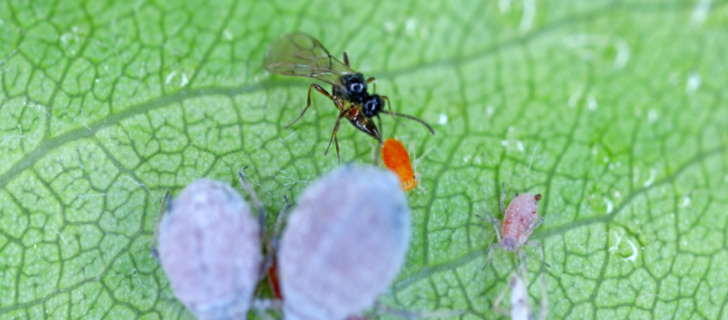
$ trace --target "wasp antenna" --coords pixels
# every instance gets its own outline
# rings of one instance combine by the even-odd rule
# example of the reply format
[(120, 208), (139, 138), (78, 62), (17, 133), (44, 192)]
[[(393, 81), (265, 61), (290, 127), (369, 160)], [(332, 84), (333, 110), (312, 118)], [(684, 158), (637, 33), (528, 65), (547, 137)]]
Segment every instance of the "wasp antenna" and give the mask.
[(413, 120), (420, 123), (426, 127), (431, 133), (433, 135), (435, 135), (434, 129), (428, 124), (424, 121), (416, 117), (398, 113), (395, 112), (382, 110), (381, 112), (387, 114), (393, 115), (394, 116), (401, 117)]
[[(350, 67), (350, 64), (348, 56), (346, 52), (343, 52), (343, 58), (346, 66), (349, 67)], [(330, 55), (329, 56), (330, 58)]]

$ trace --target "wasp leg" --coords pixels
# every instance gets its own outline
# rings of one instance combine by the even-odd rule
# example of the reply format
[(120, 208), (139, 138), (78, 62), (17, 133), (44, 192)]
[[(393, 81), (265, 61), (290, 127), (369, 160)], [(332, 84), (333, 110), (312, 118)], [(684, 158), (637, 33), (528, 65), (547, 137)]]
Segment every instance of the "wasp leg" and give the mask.
[(340, 157), (338, 141), (336, 135), (338, 131), (341, 121), (345, 114), (349, 112), (353, 106), (352, 106), (340, 112), (340, 114), (337, 119), (336, 123), (332, 132), (329, 143), (325, 152), (324, 155), (328, 155), (327, 154), (330, 148), (332, 142), (335, 141), (336, 149), (337, 153), (337, 157), (339, 165), (340, 165)]
[(347, 67), (350, 67), (349, 59), (347, 53), (345, 52), (343, 52), (343, 56), (344, 62)]
[(158, 218), (156, 223), (152, 241), (151, 246), (151, 252), (157, 261), (159, 261), (159, 255), (157, 246), (159, 231), (159, 226), (161, 222), (162, 217), (166, 210), (166, 204), (168, 200), (170, 192), (168, 188), (167, 190), (158, 214)]
[(289, 128), (298, 121), (302, 118), (306, 111), (310, 108), (311, 104), (311, 92), (312, 88), (316, 89), (318, 92), (322, 94), (328, 98), (332, 100), (334, 100), (334, 98), (323, 88), (319, 85), (314, 83), (310, 85), (308, 92), (307, 103), (307, 105), (296, 119), (285, 127), (287, 129)]
[(373, 76), (366, 80), (367, 85), (368, 84), (373, 82), (373, 93), (376, 93), (376, 78)]
[(380, 153), (383, 145), (383, 142), (381, 137), (383, 133), (383, 128), (381, 124), (381, 118), (378, 114), (376, 116), (378, 123), (380, 132), (378, 133), (377, 138), (378, 142), (374, 157), (374, 165), (378, 165), (378, 161), (380, 157)]
[(399, 119), (396, 119), (395, 114), (392, 110), (390, 100), (387, 96), (381, 96), (382, 98), (386, 100), (389, 113), (392, 117), (393, 120), (399, 125), (404, 125), (397, 120)]

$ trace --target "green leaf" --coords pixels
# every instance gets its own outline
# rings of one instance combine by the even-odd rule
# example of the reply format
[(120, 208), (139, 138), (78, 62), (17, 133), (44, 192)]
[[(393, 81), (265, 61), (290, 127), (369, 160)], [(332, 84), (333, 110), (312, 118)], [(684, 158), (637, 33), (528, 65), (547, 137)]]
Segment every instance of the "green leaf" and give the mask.
[[(434, 137), (416, 123), (382, 118), (385, 138), (396, 136), (422, 153), (430, 150), (418, 165), (422, 189), (409, 192), (415, 228), (407, 265), (381, 304), (409, 310), (464, 310), (466, 319), (494, 318), (492, 305), (514, 268), (515, 254), (496, 249), (491, 265), (483, 271), (488, 246), (495, 241), (493, 228), (474, 215), (499, 214), (500, 183), (506, 183), (509, 201), (516, 192), (541, 193), (540, 213), (546, 220), (530, 238), (543, 244), (547, 268), (540, 268), (537, 249), (527, 247), (530, 302), (537, 305), (541, 295), (540, 274), (546, 272), (549, 319), (624, 318), (728, 318), (727, 235), (728, 215), (728, 107), (726, 102), (728, 34), (728, 7), (725, 0), (671, 1), (423, 1), (407, 3), (314, 1), (256, 2), (193, 1), (183, 5), (154, 2), (0, 1), (0, 318), (53, 318), (166, 319), (191, 317), (173, 297), (164, 272), (148, 251), (165, 188), (174, 193), (201, 176), (237, 184), (234, 174), (245, 166), (268, 210), (275, 213), (284, 206), (283, 194), (295, 198), (309, 183), (337, 166), (335, 154), (323, 155), (337, 114), (330, 101), (314, 93), (312, 110), (290, 129), (285, 129), (305, 105), (309, 80), (269, 75), (262, 67), (267, 47), (278, 36), (298, 29), (319, 38), (337, 57), (346, 49), (355, 69), (377, 77), (377, 92), (390, 96), (394, 110), (422, 118), (436, 126)], [(376, 141), (344, 123), (339, 134), (343, 162), (370, 163)]]

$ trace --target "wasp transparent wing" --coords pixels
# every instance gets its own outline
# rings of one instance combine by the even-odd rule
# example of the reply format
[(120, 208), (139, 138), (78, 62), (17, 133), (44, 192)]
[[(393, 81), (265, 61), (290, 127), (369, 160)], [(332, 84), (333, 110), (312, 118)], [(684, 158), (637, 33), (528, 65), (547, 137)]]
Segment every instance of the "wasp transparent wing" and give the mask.
[(291, 33), (283, 36), (276, 40), (270, 47), (265, 65), (265, 69), (270, 72), (288, 76), (298, 76), (315, 78), (333, 85), (340, 85), (340, 76), (344, 74), (357, 73), (337, 59), (333, 57), (323, 45), (316, 39), (304, 33)]

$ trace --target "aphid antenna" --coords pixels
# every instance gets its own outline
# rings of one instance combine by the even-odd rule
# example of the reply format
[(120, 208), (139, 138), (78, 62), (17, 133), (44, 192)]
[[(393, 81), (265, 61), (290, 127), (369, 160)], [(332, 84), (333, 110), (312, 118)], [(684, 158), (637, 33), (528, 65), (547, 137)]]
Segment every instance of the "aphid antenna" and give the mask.
[(390, 111), (388, 111), (382, 110), (381, 113), (388, 114), (390, 114), (394, 116), (405, 118), (418, 122), (423, 125), (430, 131), (432, 135), (435, 135), (434, 129), (428, 124), (424, 121), (416, 117), (403, 114)]
[(273, 263), (274, 259), (274, 255), (278, 252), (279, 248), (280, 239), (279, 234), (286, 216), (291, 206), (287, 196), (284, 194), (284, 198), (286, 205), (282, 208), (277, 217), (272, 234), (268, 235), (264, 238), (267, 253), (262, 266), (261, 271), (261, 277), (263, 276)]
[(279, 213), (274, 226), (273, 235), (273, 247), (276, 251), (278, 248), (278, 234), (279, 234), (286, 216), (291, 206), (287, 196), (285, 194), (284, 196), (284, 200), (286, 204)]
[(258, 211), (258, 219), (259, 229), (261, 233), (264, 228), (265, 224), (265, 210), (252, 187), (250, 186), (245, 177), (244, 172), (248, 167), (247, 165), (242, 169), (238, 173), (241, 183), (246, 190), (246, 191), (250, 196), (254, 206), (255, 206)]
[(547, 289), (546, 273), (542, 271), (541, 278), (541, 297), (539, 315), (539, 320), (545, 320), (548, 313)]
[(421, 186), (421, 176), (419, 172), (417, 170), (417, 165), (418, 167), (420, 161), (425, 158), (430, 151), (432, 151), (432, 148), (429, 148), (419, 157), (416, 156), (416, 152), (415, 145), (414, 143), (410, 143), (410, 145), (409, 149), (412, 150), (412, 165), (414, 173), (416, 184), (417, 182), (417, 188), (421, 189), (424, 192), (426, 192), (425, 188)]
[(158, 214), (158, 218), (156, 223), (152, 241), (151, 246), (151, 253), (158, 262), (159, 260), (159, 255), (157, 245), (159, 233), (159, 226), (163, 215), (166, 210), (166, 206), (171, 190), (167, 189), (161, 206)]

